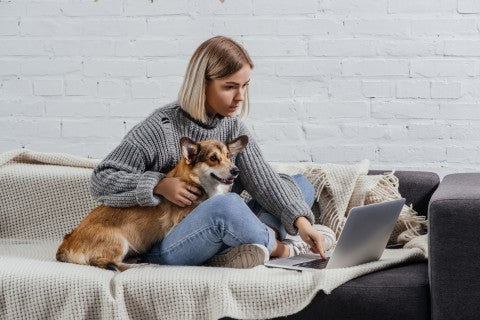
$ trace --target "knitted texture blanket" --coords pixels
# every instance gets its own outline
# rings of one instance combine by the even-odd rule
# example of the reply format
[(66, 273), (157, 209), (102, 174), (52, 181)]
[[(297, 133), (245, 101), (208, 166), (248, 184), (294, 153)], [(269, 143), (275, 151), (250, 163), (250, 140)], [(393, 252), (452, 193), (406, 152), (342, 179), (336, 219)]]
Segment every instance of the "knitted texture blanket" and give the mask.
[(225, 317), (248, 319), (258, 319), (284, 316), (295, 313), (306, 307), (320, 290), (328, 294), (337, 287), (354, 278), (399, 264), (427, 259), (426, 236), (418, 237), (407, 244), (409, 249), (385, 250), (380, 260), (348, 268), (302, 272), (278, 269), (271, 269), (261, 266), (246, 270), (208, 267), (191, 267), (144, 265), (119, 273), (92, 267), (56, 262), (54, 256), (64, 234), (70, 231), (96, 204), (90, 196), (87, 188), (92, 169), (99, 161), (61, 154), (36, 153), (26, 150), (14, 151), (0, 155), (0, 282), (0, 319), (32, 318), (41, 319), (103, 318), (108, 319), (214, 319)]
[[(364, 160), (357, 164), (351, 165), (298, 163), (294, 164), (277, 163), (271, 164), (277, 172), (291, 175), (299, 173), (305, 175), (315, 188), (317, 201), (312, 210), (315, 214), (319, 223), (332, 229), (338, 238), (345, 224), (350, 210), (354, 207), (387, 201), (401, 198), (398, 188), (400, 183), (393, 171), (379, 175), (368, 175), (369, 161)], [(404, 205), (389, 241), (391, 243), (406, 243), (426, 232), (428, 223), (424, 216), (418, 216), (417, 212), (410, 206)]]

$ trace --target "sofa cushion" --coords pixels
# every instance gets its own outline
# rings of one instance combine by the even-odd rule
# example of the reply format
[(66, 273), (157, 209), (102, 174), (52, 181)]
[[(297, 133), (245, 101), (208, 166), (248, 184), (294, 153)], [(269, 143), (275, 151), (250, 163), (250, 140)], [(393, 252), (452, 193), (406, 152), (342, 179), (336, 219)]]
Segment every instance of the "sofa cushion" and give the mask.
[[(312, 319), (366, 319), (371, 320), (378, 319), (401, 320), (430, 319), (430, 303), (427, 262), (405, 265), (372, 273), (349, 281), (336, 289), (329, 295), (319, 292), (308, 306), (297, 314), (292, 315), (286, 318), (303, 320)], [(287, 319), (283, 317), (277, 319)]]
[(54, 254), (59, 242), (49, 241), (33, 241), (14, 239), (0, 239), (0, 319), (63, 319), (72, 318), (73, 310), (76, 318), (81, 319), (107, 319), (114, 318), (113, 315), (121, 315), (124, 309), (118, 308), (114, 289), (111, 285), (114, 277), (113, 272), (93, 267), (54, 262)]

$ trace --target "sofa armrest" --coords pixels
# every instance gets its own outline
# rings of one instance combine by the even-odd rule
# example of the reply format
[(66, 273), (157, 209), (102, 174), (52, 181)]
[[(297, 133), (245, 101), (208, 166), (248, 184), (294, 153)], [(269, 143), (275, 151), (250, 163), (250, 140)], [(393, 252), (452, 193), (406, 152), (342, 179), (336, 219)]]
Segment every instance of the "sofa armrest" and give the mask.
[(449, 175), (445, 177), (432, 197), (429, 207), (429, 270), (431, 294), (432, 319), (436, 320), (443, 319), (477, 319), (480, 312), (480, 266), (479, 258), (480, 254), (480, 173), (463, 173)]

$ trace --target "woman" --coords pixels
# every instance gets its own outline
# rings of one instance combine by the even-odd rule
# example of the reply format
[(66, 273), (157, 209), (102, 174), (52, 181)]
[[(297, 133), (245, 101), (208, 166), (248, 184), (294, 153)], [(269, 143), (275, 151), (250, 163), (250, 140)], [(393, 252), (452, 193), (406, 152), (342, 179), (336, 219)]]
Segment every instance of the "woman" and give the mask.
[[(312, 251), (325, 256), (325, 236), (313, 228), (314, 218), (311, 209), (314, 199), (314, 189), (302, 175), (292, 177), (276, 174), (263, 158), (258, 145), (252, 138), (246, 127), (240, 120), (248, 111), (248, 85), (253, 64), (245, 49), (229, 38), (218, 36), (203, 42), (192, 56), (178, 97), (178, 101), (158, 109), (128, 133), (117, 148), (110, 153), (95, 169), (91, 181), (91, 191), (94, 197), (104, 204), (115, 207), (142, 206), (155, 206), (165, 198), (180, 206), (190, 205), (201, 194), (200, 190), (175, 178), (165, 178), (165, 173), (172, 169), (180, 159), (179, 139), (184, 135), (195, 141), (214, 139), (226, 142), (245, 134), (250, 138), (247, 147), (232, 160), (242, 172), (233, 187), (233, 193), (213, 197), (203, 202), (196, 208), (144, 257), (145, 262), (176, 265), (201, 265), (208, 261), (212, 265), (242, 268), (248, 268), (265, 262), (270, 257), (283, 257), (298, 254), (310, 246)], [(245, 188), (254, 199), (247, 204), (238, 195)], [(285, 239), (287, 234), (294, 235), (298, 233), (304, 242)]]

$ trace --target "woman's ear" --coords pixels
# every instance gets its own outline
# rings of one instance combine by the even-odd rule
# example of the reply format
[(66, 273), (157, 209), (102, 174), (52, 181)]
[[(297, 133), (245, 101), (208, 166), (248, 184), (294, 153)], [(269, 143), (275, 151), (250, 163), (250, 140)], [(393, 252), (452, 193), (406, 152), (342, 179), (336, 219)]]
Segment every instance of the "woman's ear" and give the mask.
[(248, 136), (244, 135), (241, 136), (227, 143), (226, 144), (227, 147), (230, 153), (233, 155), (241, 151), (245, 148), (248, 143)]
[(193, 141), (187, 137), (182, 137), (180, 140), (181, 153), (187, 164), (190, 164), (194, 159), (198, 153), (200, 149), (200, 145)]

